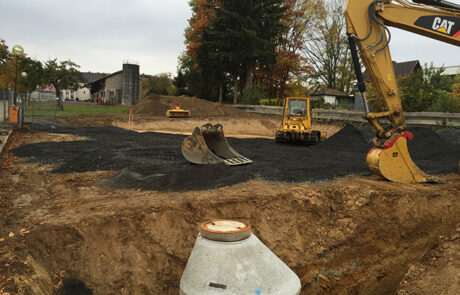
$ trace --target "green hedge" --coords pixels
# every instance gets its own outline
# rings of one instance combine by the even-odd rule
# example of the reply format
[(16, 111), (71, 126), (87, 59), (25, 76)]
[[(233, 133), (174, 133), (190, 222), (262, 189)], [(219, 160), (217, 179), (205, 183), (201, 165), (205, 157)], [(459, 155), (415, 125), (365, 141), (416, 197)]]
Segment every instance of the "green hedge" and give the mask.
[(259, 102), (260, 105), (273, 106), (283, 106), (284, 99), (261, 99)]

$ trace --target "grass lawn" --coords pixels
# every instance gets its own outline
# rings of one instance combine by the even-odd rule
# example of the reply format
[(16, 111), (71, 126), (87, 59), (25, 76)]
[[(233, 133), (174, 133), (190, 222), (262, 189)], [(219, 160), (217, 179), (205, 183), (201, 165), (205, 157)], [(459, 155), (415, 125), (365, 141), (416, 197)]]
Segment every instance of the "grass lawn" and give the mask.
[[(109, 106), (96, 104), (84, 103), (64, 103), (64, 111), (57, 111), (56, 115), (71, 115), (94, 114), (116, 114), (127, 113), (129, 109), (129, 106)], [(35, 116), (45, 116), (54, 115), (56, 107), (54, 102), (50, 103), (46, 102), (34, 102), (34, 104), (29, 104), (25, 115), (28, 116), (34, 115)]]

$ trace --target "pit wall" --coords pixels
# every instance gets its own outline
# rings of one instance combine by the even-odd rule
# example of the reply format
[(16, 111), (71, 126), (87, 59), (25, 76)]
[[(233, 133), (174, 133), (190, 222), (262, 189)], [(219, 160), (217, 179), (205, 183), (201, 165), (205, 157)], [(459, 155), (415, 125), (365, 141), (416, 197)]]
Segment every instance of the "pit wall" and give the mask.
[[(161, 196), (162, 203), (152, 203), (152, 196), (135, 197), (143, 206), (131, 207), (128, 203), (109, 214), (102, 214), (95, 211), (77, 222), (57, 221), (39, 226), (26, 236), (27, 260), (33, 268), (17, 280), (34, 287), (34, 294), (49, 294), (56, 282), (56, 273), (82, 281), (97, 294), (178, 294), (180, 278), (192, 249), (201, 222), (217, 218), (230, 218), (244, 220), (251, 224), (256, 235), (301, 278), (303, 294), (393, 294), (411, 264), (421, 258), (433, 245), (437, 237), (447, 232), (460, 222), (458, 195), (460, 184), (456, 175), (446, 184), (439, 184), (434, 194), (427, 185), (404, 185), (349, 177), (346, 184), (340, 181), (314, 189), (308, 186), (276, 185), (277, 188), (286, 188), (286, 193), (271, 194), (273, 184), (254, 182), (226, 194), (225, 188), (209, 192), (213, 196), (202, 197), (198, 194), (188, 193)], [(104, 208), (110, 208), (111, 204), (103, 203)]]

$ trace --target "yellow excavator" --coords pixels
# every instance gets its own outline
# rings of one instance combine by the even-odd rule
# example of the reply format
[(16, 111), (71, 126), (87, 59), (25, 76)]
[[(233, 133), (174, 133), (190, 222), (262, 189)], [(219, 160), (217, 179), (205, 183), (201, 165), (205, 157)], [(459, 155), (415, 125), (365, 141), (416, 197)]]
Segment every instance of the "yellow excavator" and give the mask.
[[(415, 0), (411, 2), (404, 0), (348, 0), (344, 11), (348, 38), (359, 88), (365, 105), (365, 112), (363, 116), (369, 123), (376, 136), (374, 140), (375, 147), (367, 154), (367, 163), (371, 172), (394, 182), (407, 183), (436, 182), (435, 178), (425, 173), (417, 167), (410, 157), (407, 146), (407, 140), (411, 140), (413, 136), (407, 129), (404, 117), (394, 69), (389, 48), (391, 36), (388, 26), (395, 27), (458, 46), (460, 46), (460, 5), (445, 1), (435, 0)], [(371, 112), (368, 106), (365, 95), (366, 89), (363, 79), (358, 54), (358, 50), (372, 84), (375, 88), (379, 97), (384, 103), (386, 110), (379, 112)], [(382, 126), (380, 121), (387, 118), (388, 127)]]

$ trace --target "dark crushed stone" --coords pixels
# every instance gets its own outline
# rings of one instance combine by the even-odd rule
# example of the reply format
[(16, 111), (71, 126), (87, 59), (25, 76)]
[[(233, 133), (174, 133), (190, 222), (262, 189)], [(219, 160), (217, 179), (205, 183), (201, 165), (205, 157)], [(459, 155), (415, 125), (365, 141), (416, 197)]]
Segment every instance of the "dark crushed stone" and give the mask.
[[(24, 145), (12, 151), (19, 157), (29, 157), (29, 161), (57, 165), (53, 172), (58, 173), (80, 172), (102, 170), (122, 170), (106, 182), (111, 187), (166, 191), (183, 191), (208, 189), (230, 185), (251, 179), (261, 179), (271, 181), (300, 182), (312, 182), (332, 180), (333, 178), (349, 175), (370, 175), (365, 160), (365, 156), (372, 146), (372, 134), (368, 127), (357, 127), (348, 125), (324, 143), (315, 146), (283, 145), (268, 139), (246, 139), (228, 138), (229, 143), (240, 153), (253, 160), (254, 164), (232, 167), (221, 165), (192, 165), (183, 158), (180, 149), (181, 143), (185, 136), (150, 132), (139, 133), (113, 127), (57, 127), (53, 132), (87, 136), (88, 140), (68, 142), (48, 142)], [(410, 129), (415, 139), (409, 143), (410, 153), (417, 165), (426, 172), (435, 174), (456, 173), (460, 154), (460, 145), (444, 141), (438, 134), (427, 128), (415, 127)], [(50, 130), (38, 125), (38, 129), (49, 131)]]
[(445, 141), (453, 143), (460, 144), (460, 129), (448, 128), (444, 128), (446, 129), (440, 129), (435, 132)]
[(64, 279), (63, 282), (62, 286), (53, 294), (58, 295), (92, 295), (93, 293), (92, 289), (87, 288), (85, 284), (82, 281), (74, 279)]

